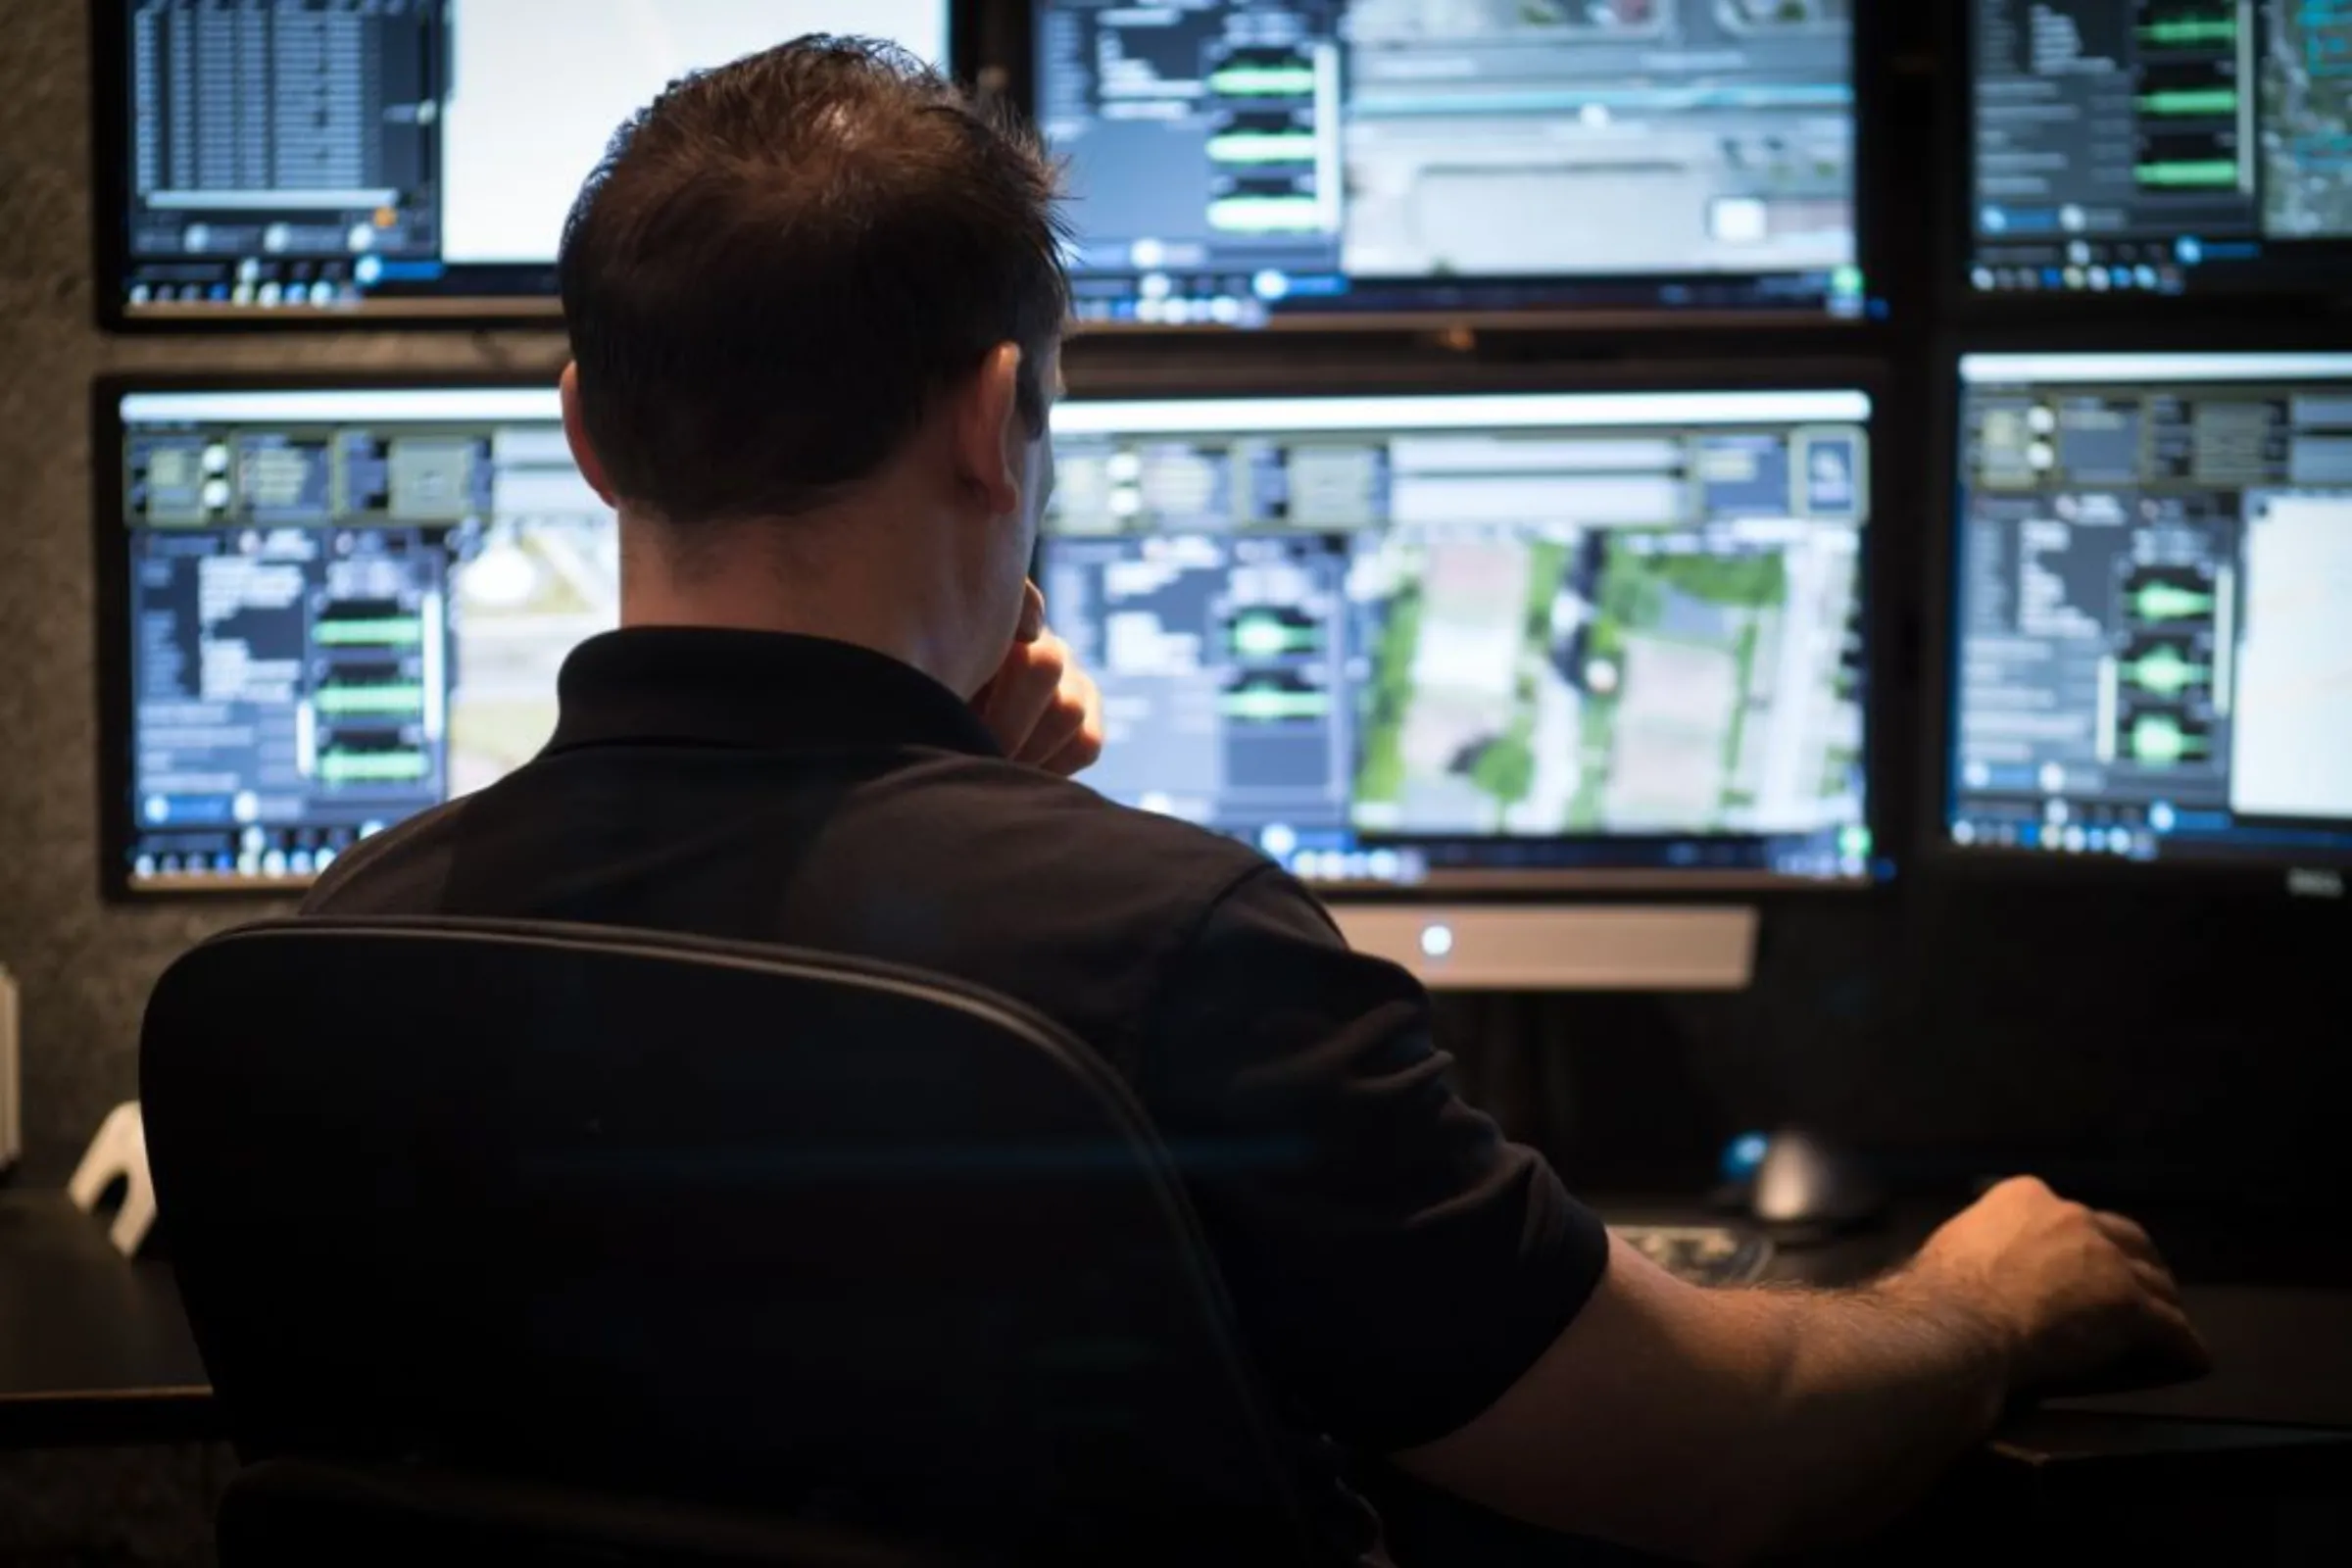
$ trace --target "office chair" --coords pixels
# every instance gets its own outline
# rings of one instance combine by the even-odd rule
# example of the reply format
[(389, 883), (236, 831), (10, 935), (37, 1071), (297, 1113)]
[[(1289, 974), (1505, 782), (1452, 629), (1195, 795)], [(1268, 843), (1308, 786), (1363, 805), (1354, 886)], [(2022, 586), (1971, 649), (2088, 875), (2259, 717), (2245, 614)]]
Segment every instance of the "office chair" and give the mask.
[(263, 923), (210, 940), (173, 963), (149, 1001), (142, 1045), (143, 1099), (160, 1211), (194, 1332), (242, 1456), (269, 1461), (223, 1508), (223, 1550), (312, 1532), (310, 1561), (337, 1560), (335, 1524), (404, 1518), (427, 1539), (455, 1514), (485, 1530), (549, 1515), (546, 1493), (751, 1513), (977, 1561), (1298, 1562), (1314, 1556), (1283, 1443), (1233, 1339), (1229, 1307), (1168, 1156), (1125, 1088), (1090, 1050), (1012, 1003), (933, 975), (829, 956), (607, 929), (495, 921), (324, 919)]

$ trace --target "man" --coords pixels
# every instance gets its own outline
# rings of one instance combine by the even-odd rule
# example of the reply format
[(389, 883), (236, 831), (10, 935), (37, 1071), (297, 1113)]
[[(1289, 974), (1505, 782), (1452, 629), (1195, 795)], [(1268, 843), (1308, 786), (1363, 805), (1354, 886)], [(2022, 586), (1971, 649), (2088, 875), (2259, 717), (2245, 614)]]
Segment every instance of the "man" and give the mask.
[(1100, 747), (1098, 699), (1048, 633), (1026, 574), (1052, 468), (1046, 429), (1066, 305), (1049, 170), (1038, 152), (895, 53), (808, 38), (674, 86), (621, 133), (571, 214), (561, 271), (574, 364), (563, 378), (566, 428), (582, 473), (621, 515), (625, 628), (579, 648), (562, 674), (562, 722), (546, 754), (499, 785), (376, 839), (333, 868), (312, 910), (564, 918), (790, 944), (912, 963), (995, 988), (1055, 1018), (1118, 1068), (1173, 1144), (1295, 1150), (1292, 1155), (1187, 1172), (1249, 1340), (1287, 1403), (1348, 1446), (1479, 1506), (1537, 1527), (1712, 1560), (1803, 1543), (1883, 1518), (1987, 1429), (2010, 1396), (2103, 1379), (2133, 1363), (2191, 1364), (2199, 1353), (2169, 1276), (2136, 1227), (2013, 1182), (1947, 1226), (1898, 1276), (1855, 1293), (1708, 1292), (1684, 1285), (1610, 1239), (1543, 1163), (1451, 1095), (1422, 991), (1398, 969), (1352, 955), (1306, 892), (1241, 845), (1111, 805), (1068, 779)]

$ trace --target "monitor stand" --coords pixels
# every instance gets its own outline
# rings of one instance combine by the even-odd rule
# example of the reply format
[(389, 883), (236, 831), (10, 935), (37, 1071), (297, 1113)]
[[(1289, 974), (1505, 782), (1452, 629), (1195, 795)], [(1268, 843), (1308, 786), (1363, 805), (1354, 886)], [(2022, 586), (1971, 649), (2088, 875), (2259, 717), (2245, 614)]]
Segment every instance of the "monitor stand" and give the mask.
[(1712, 992), (1743, 990), (1752, 978), (1760, 918), (1755, 907), (1733, 906), (1583, 905), (1543, 906), (1341, 904), (1330, 911), (1353, 949), (1405, 966), (1432, 991), (1523, 991)]

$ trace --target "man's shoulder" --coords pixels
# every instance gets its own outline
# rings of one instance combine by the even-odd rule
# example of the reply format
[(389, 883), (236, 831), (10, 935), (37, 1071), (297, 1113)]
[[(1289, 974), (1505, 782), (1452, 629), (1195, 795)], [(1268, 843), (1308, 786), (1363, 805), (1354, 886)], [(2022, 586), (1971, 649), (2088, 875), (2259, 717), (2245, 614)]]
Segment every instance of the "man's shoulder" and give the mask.
[(435, 807), (366, 839), (337, 858), (318, 879), (300, 906), (304, 915), (431, 912), (436, 890), (446, 874), (444, 850), (452, 841), (470, 800), (463, 798)]

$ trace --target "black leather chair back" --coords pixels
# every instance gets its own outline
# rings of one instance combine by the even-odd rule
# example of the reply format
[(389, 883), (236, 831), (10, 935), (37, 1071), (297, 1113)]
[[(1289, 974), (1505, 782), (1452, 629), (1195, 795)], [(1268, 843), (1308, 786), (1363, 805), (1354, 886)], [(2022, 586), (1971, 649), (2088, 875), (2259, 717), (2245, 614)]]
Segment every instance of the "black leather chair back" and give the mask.
[(252, 926), (204, 943), (172, 965), (150, 1000), (142, 1047), (143, 1101), (160, 1210), (197, 1340), (245, 1455), (414, 1460), (451, 1471), (780, 1512), (1023, 1561), (1297, 1561), (1309, 1553), (1285, 1450), (1231, 1335), (1229, 1309), (1169, 1159), (1124, 1086), (1088, 1049), (1010, 1002), (934, 976), (831, 956), (620, 931), (504, 922), (304, 920)]

